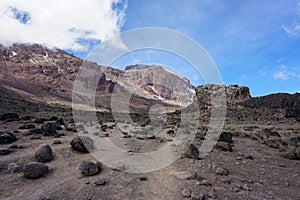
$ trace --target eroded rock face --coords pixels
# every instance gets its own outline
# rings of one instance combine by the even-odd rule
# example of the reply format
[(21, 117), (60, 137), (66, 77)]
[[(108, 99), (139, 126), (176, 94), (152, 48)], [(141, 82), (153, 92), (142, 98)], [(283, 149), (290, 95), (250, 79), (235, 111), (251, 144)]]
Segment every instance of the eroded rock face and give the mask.
[(250, 92), (249, 88), (244, 86), (232, 85), (227, 86), (223, 85), (207, 84), (206, 85), (200, 86), (195, 89), (196, 93), (195, 101), (196, 100), (200, 103), (205, 103), (209, 105), (211, 105), (211, 96), (214, 95), (226, 95), (226, 100), (227, 104), (234, 104), (251, 98)]

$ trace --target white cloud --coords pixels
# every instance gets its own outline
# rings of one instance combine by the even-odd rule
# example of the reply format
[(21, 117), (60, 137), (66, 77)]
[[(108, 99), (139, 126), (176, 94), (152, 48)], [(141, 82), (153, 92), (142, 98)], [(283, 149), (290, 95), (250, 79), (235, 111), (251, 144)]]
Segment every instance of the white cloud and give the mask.
[(127, 7), (127, 1), (117, 0), (62, 0), (14, 0), (1, 0), (0, 5), (0, 23), (1, 27), (0, 36), (0, 43), (9, 44), (16, 42), (27, 43), (38, 43), (50, 46), (55, 46), (64, 49), (71, 49), (75, 51), (79, 51), (86, 50), (89, 44), (88, 40), (98, 40), (105, 41), (119, 33), (125, 18), (125, 11)]
[(282, 27), (285, 33), (291, 37), (296, 38), (300, 37), (300, 24), (296, 24), (290, 27), (284, 26), (282, 26)]
[(273, 76), (275, 78), (273, 79), (279, 80), (283, 80), (281, 81), (287, 80), (291, 78), (293, 78), (300, 79), (300, 72), (299, 68), (295, 67), (291, 68), (292, 69), (287, 69), (287, 67), (283, 65), (281, 65), (279, 71), (275, 72)]

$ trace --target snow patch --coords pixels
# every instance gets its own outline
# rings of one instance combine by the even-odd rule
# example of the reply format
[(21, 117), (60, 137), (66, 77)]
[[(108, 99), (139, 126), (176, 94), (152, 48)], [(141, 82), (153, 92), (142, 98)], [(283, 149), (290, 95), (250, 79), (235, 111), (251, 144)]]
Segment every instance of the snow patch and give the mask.
[(35, 61), (31, 59), (29, 59), (30, 62), (34, 64), (38, 64), (38, 61)]
[(164, 98), (160, 96), (156, 89), (154, 87), (150, 85), (147, 86), (153, 90), (155, 94), (154, 97), (160, 100), (164, 100)]
[(187, 88), (188, 90), (189, 91), (194, 94), (195, 94), (195, 90), (191, 89), (192, 88)]
[(14, 51), (12, 51), (12, 55), (13, 57), (19, 55)]

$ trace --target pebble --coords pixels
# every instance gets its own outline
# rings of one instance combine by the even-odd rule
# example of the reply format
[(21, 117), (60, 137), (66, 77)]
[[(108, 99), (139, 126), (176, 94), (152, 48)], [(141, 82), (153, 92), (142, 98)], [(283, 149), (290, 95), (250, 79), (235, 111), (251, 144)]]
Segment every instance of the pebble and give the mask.
[(181, 195), (184, 197), (191, 197), (191, 191), (188, 189), (186, 188), (181, 191)]

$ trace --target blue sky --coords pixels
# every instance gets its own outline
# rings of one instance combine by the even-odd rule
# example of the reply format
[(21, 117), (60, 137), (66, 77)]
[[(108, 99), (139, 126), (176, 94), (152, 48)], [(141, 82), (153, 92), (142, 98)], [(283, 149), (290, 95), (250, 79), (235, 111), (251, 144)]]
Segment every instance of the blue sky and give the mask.
[[(147, 27), (161, 27), (178, 31), (190, 37), (203, 46), (217, 65), (225, 84), (236, 84), (250, 86), (252, 96), (258, 96), (272, 93), (283, 92), (293, 93), (300, 92), (300, 0), (163, 0), (78, 0), (75, 5), (72, 0), (55, 0), (51, 1), (31, 0), (1, 0), (0, 5), (0, 25), (5, 28), (0, 31), (0, 43), (27, 42), (59, 47), (83, 59), (93, 47), (107, 40), (115, 35), (131, 29)], [(165, 52), (146, 49), (136, 52), (132, 52), (112, 63), (114, 67), (123, 68), (127, 65), (140, 63), (153, 64), (160, 64), (190, 79), (195, 86), (204, 83), (192, 66), (184, 60)]]
[[(126, 12), (126, 19), (122, 31), (146, 26), (163, 27), (173, 29), (183, 33), (194, 39), (205, 48), (220, 70), (223, 80), (225, 84), (236, 84), (250, 86), (252, 96), (258, 96), (278, 92), (287, 92), (291, 93), (300, 92), (300, 1), (292, 0), (287, 1), (271, 0), (248, 1), (244, 0), (204, 0), (200, 1), (196, 0), (179, 0), (165, 1), (155, 0), (131, 1), (129, 0)], [(197, 81), (192, 74), (182, 74), (188, 77), (194, 85), (201, 84), (201, 80)], [(176, 63), (172, 63), (178, 68), (181, 68)]]

